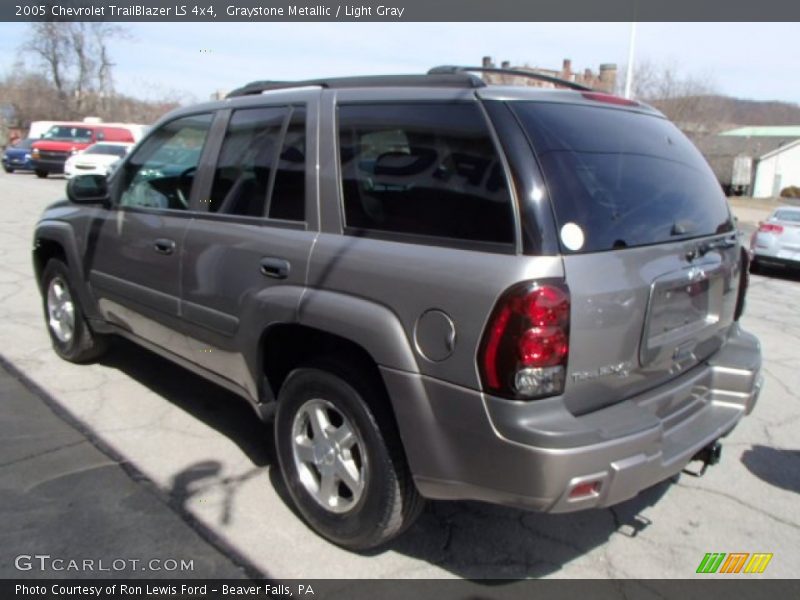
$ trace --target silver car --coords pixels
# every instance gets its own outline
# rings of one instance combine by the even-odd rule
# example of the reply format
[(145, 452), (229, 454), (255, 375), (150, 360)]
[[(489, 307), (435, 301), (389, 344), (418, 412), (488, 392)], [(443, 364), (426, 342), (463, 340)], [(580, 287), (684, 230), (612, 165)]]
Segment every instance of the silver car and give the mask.
[(751, 247), (752, 263), (754, 270), (761, 266), (788, 268), (800, 268), (800, 207), (784, 206), (775, 209), (768, 219), (760, 224), (758, 229), (751, 238)]

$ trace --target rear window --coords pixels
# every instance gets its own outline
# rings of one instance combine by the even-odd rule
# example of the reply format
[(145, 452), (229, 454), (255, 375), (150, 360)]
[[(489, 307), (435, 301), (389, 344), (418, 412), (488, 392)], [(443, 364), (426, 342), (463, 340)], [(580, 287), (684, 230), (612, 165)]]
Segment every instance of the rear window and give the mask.
[(775, 213), (773, 218), (777, 220), (792, 222), (800, 222), (800, 211), (784, 210), (777, 210)]
[(558, 103), (515, 102), (511, 104), (534, 146), (544, 174), (561, 233), (561, 241), (565, 250), (576, 252), (592, 252), (654, 244), (732, 231), (734, 227), (725, 197), (713, 173), (699, 152), (673, 124), (660, 117), (616, 109)]

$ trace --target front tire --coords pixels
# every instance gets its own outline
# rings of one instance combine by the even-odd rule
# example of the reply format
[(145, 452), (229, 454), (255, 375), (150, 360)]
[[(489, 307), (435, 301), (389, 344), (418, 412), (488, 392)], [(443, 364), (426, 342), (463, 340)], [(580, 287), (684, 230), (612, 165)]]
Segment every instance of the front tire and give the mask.
[(47, 263), (42, 276), (42, 285), (45, 320), (54, 350), (62, 358), (73, 363), (84, 363), (94, 360), (104, 354), (108, 345), (106, 337), (92, 332), (88, 325), (77, 295), (70, 281), (69, 270), (65, 263), (57, 259), (52, 259)]
[(13, 173), (14, 171), (14, 169), (9, 167), (3, 166), (3, 171), (4, 169), (5, 173)]
[(47, 178), (48, 176), (48, 171), (38, 169), (34, 171), (37, 178)]
[(351, 550), (363, 550), (381, 545), (404, 531), (421, 512), (423, 502), (412, 481), (397, 434), (382, 414), (376, 414), (365, 400), (368, 394), (377, 399), (383, 391), (368, 383), (361, 377), (343, 376), (340, 370), (326, 366), (322, 368), (299, 368), (290, 373), (279, 394), (275, 426), (275, 436), (280, 467), (290, 495), (300, 513), (316, 532), (334, 543)]

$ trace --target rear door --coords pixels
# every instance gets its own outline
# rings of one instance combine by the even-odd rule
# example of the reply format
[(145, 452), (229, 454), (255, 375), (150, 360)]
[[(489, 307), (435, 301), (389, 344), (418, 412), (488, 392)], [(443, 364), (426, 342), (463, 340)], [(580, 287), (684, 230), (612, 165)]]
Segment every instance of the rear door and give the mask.
[(721, 189), (704, 159), (676, 127), (657, 115), (587, 102), (583, 104), (516, 102), (510, 104), (529, 136), (543, 172), (554, 211), (572, 304), (569, 363), (565, 396), (566, 406), (579, 415), (648, 390), (689, 370), (719, 349), (733, 320), (739, 278), (739, 254), (733, 222)]
[(262, 366), (247, 363), (256, 360), (259, 337), (269, 323), (292, 321), (305, 283), (308, 258), (316, 233), (315, 170), (316, 143), (307, 133), (316, 126), (317, 91), (296, 93), (267, 106), (236, 108), (231, 111), (224, 138), (201, 207), (188, 229), (184, 244), (181, 312), (194, 361), (249, 391), (252, 397), (257, 398), (256, 375)]

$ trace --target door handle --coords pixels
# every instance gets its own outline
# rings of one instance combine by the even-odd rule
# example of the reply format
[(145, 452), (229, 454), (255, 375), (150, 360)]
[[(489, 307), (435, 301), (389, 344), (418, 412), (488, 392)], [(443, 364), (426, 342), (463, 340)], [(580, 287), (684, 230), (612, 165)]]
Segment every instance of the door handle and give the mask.
[(260, 271), (265, 276), (277, 279), (284, 279), (289, 276), (290, 267), (290, 263), (284, 259), (272, 257), (262, 258), (260, 262)]
[(161, 254), (168, 255), (172, 254), (176, 247), (175, 241), (161, 238), (163, 239), (156, 239), (153, 246), (155, 251)]

